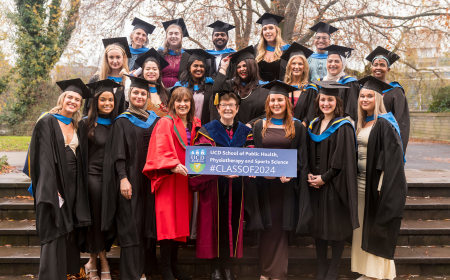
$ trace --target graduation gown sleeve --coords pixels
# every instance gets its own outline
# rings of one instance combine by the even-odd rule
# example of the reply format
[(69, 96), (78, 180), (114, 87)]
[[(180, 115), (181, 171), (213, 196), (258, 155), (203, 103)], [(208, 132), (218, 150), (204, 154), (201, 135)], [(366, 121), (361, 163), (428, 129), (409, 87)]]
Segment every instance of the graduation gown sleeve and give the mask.
[(392, 112), (398, 124), (400, 129), (403, 146), (403, 150), (406, 152), (407, 145), (409, 140), (410, 126), (409, 106), (404, 91), (401, 87), (396, 87), (391, 90), (385, 93), (384, 94), (383, 99), (387, 112)]
[(316, 90), (312, 88), (309, 88), (304, 91), (301, 94), (297, 102), (294, 113), (294, 117), (302, 122), (304, 122), (308, 125), (316, 116), (314, 105), (315, 100), (318, 94), (317, 90)]
[[(407, 184), (404, 170), (403, 153), (401, 140), (394, 128), (389, 122), (382, 118), (378, 118), (377, 123), (370, 133), (368, 142), (367, 155), (366, 186), (364, 219), (362, 243), (362, 249), (368, 253), (388, 259), (393, 259), (407, 195)], [(380, 194), (378, 191), (379, 182), (382, 175), (382, 180)]]
[(344, 104), (344, 116), (347, 117), (347, 116), (351, 117), (355, 124), (357, 123), (358, 117), (358, 102), (359, 98), (360, 86), (357, 81), (353, 81), (355, 82), (350, 82), (345, 84), (345, 86), (349, 86), (351, 88), (347, 89), (340, 89), (340, 96), (343, 100)]

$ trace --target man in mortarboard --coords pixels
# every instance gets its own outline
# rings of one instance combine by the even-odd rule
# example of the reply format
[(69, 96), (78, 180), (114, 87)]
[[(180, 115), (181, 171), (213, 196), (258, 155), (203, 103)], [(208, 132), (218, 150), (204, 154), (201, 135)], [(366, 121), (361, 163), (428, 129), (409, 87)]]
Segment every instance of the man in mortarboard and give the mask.
[[(214, 50), (205, 50), (210, 54), (215, 56), (215, 60), (208, 60), (207, 63), (209, 65), (210, 71), (209, 76), (214, 78), (219, 70), (221, 60), (230, 54), (237, 52), (231, 48), (226, 48), (229, 38), (228, 31), (233, 29), (236, 27), (234, 26), (219, 20), (207, 26), (213, 28), (212, 37), (212, 41), (214, 45)], [(231, 72), (229, 69), (227, 73)]]
[[(409, 108), (407, 99), (403, 88), (397, 81), (393, 81), (388, 84), (393, 87), (382, 92), (384, 104), (387, 112), (392, 112), (400, 128), (403, 146), (405, 151), (409, 140), (410, 124)], [(391, 67), (400, 57), (396, 54), (379, 46), (365, 58), (372, 63), (372, 75), (384, 82), (388, 83), (387, 79), (387, 75), (391, 68)]]
[(308, 61), (310, 68), (310, 81), (314, 81), (321, 77), (325, 77), (327, 74), (326, 64), (327, 58), (327, 52), (323, 49), (327, 47), (332, 43), (330, 38), (331, 34), (337, 31), (338, 29), (324, 22), (320, 22), (309, 29), (316, 32), (314, 38), (314, 45), (316, 48), (316, 52), (309, 57)]
[(146, 46), (147, 46), (149, 41), (148, 37), (154, 30), (156, 27), (138, 18), (135, 18), (132, 23), (134, 27), (130, 35), (131, 44), (130, 49), (132, 56), (128, 62), (129, 70), (131, 71), (135, 69), (134, 67), (135, 61), (139, 56), (149, 50)]

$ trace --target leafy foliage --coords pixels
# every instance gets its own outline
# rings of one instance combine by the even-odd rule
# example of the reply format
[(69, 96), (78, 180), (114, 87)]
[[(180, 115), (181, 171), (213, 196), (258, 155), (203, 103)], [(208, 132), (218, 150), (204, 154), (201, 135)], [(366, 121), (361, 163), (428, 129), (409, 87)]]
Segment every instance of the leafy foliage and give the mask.
[(435, 113), (442, 112), (450, 112), (450, 86), (447, 86), (439, 88), (433, 93), (433, 97), (431, 105), (429, 107), (428, 111), (431, 112)]
[(6, 108), (7, 112), (1, 115), (2, 120), (7, 123), (11, 127), (23, 120), (29, 110), (30, 106), (36, 103), (36, 99), (40, 85), (49, 81), (49, 72), (59, 60), (67, 45), (78, 19), (78, 13), (80, 5), (80, 0), (70, 0), (70, 7), (66, 12), (62, 8), (62, 0), (51, 0), (50, 2), (43, 0), (15, 0), (17, 13), (9, 15), (11, 19), (18, 29), (14, 38), (14, 42), (18, 58), (15, 66), (9, 73), (9, 75), (4, 75), (0, 81), (0, 93), (4, 92), (10, 84), (14, 84), (13, 92), (15, 99), (7, 104)]

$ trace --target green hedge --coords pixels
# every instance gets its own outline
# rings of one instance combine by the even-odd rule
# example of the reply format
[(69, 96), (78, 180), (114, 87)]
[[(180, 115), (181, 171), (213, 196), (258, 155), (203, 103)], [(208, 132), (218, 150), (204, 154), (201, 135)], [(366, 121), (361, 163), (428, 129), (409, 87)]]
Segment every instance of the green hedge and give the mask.
[(428, 112), (438, 113), (441, 112), (450, 112), (450, 86), (446, 86), (444, 87), (439, 88), (433, 93), (432, 98), (432, 102), (429, 107)]

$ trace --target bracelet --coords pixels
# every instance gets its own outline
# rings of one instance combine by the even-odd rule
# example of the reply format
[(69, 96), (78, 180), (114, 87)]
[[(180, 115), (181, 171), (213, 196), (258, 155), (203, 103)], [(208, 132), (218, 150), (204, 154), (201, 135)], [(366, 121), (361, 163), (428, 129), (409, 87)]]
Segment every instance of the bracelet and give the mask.
[(227, 69), (226, 69), (221, 66), (220, 69), (224, 70), (226, 73)]

